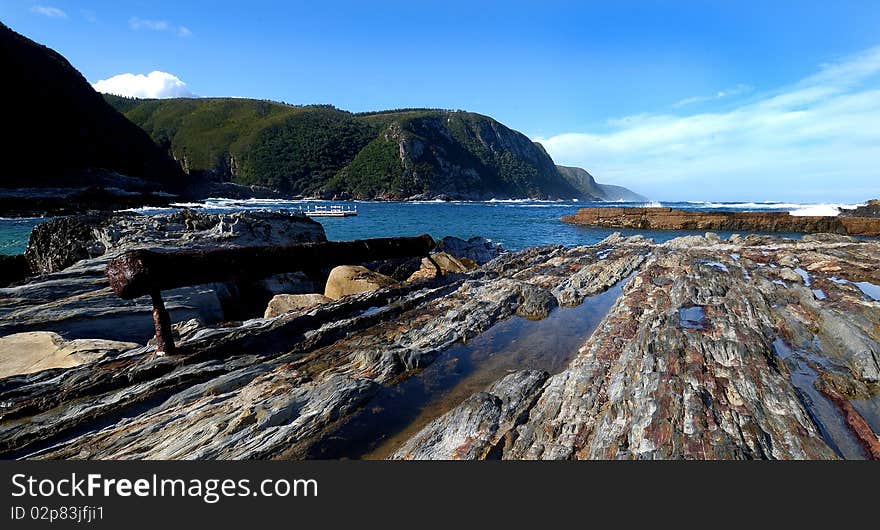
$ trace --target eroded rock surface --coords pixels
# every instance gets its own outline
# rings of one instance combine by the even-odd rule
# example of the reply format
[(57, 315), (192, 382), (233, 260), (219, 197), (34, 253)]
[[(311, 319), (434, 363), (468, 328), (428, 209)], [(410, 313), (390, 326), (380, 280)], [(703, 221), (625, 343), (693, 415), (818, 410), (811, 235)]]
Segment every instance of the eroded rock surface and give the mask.
[(880, 243), (839, 236), (811, 236), (799, 241), (763, 236), (734, 237), (727, 241), (711, 234), (676, 239), (659, 246), (641, 237), (614, 236), (592, 247), (546, 246), (500, 255), (474, 271), (396, 284), (270, 318), (207, 327), (197, 322), (178, 326), (180, 355), (154, 358), (149, 345), (66, 370), (52, 370), (0, 379), (0, 453), (8, 457), (73, 458), (306, 458), (351, 456), (344, 440), (362, 428), (355, 418), (376, 404), (375, 399), (423, 372), (432, 364), (450, 362), (445, 353), (519, 313), (536, 319), (622, 285), (622, 294), (566, 366), (548, 372), (530, 370), (499, 374), (495, 382), (455, 403), (426, 407), (437, 415), (389, 451), (396, 458), (507, 458), (511, 459), (664, 458), (701, 459), (742, 458), (781, 459), (869, 458), (877, 454), (880, 306), (865, 285), (880, 285)]
[(58, 368), (69, 368), (95, 361), (110, 353), (120, 353), (138, 347), (139, 344), (97, 339), (93, 340), (86, 339), (66, 340), (56, 333), (48, 332), (27, 332), (0, 337), (0, 378)]
[(880, 237), (880, 219), (875, 215), (870, 215), (871, 209), (866, 206), (864, 217), (856, 217), (851, 211), (848, 215), (834, 216), (793, 216), (786, 212), (732, 212), (714, 211), (710, 212), (690, 211), (659, 207), (649, 208), (616, 207), (612, 208), (593, 207), (581, 209), (573, 215), (564, 217), (563, 221), (580, 225), (601, 227), (658, 230), (692, 230), (777, 232), (786, 233), (828, 233), (870, 237)]
[(273, 318), (288, 312), (301, 309), (307, 309), (319, 305), (334, 301), (323, 295), (315, 293), (292, 295), (285, 294), (275, 295), (270, 301), (264, 314), (264, 318)]
[[(113, 295), (103, 271), (109, 260), (124, 251), (140, 248), (159, 250), (178, 250), (182, 248), (210, 248), (326, 241), (322, 225), (303, 216), (274, 212), (252, 211), (227, 214), (204, 214), (191, 211), (182, 211), (166, 215), (147, 216), (134, 214), (118, 214), (56, 219), (35, 228), (26, 254), (32, 266), (44, 273), (23, 283), (0, 289), (0, 335), (28, 331), (54, 331), (68, 338), (96, 338), (144, 343), (153, 335), (152, 306), (148, 296), (127, 302)], [(226, 319), (230, 309), (237, 309), (242, 297), (237, 283), (229, 282), (188, 287), (162, 292), (173, 321), (197, 319), (210, 324)], [(258, 281), (242, 290), (249, 295), (259, 288), (266, 296), (259, 308), (260, 313), (273, 294), (311, 292), (316, 287), (303, 275), (287, 274)]]

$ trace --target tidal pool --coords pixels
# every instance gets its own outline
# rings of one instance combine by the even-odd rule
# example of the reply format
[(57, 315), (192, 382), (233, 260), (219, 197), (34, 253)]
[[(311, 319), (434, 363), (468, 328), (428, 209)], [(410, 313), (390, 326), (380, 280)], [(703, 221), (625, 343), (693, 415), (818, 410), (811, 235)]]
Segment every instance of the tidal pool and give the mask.
[(395, 386), (385, 388), (333, 436), (314, 450), (314, 458), (347, 458), (384, 459), (430, 422), (511, 372), (528, 369), (544, 370), (553, 373), (563, 371), (620, 296), (625, 279), (605, 292), (588, 298), (580, 305), (572, 308), (558, 307), (545, 320), (535, 321), (514, 316), (497, 324), (472, 340), (449, 348), (424, 370)]

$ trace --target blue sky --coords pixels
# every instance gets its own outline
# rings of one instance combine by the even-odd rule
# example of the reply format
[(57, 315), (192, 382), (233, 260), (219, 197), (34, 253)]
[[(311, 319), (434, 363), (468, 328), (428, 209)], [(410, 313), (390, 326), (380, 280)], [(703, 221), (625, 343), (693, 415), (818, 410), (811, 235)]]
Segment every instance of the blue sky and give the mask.
[(543, 143), (558, 163), (584, 166), (601, 181), (626, 185), (657, 199), (849, 202), (880, 195), (880, 2), (872, 1), (686, 2), (483, 2), (479, 1), (405, 2), (228, 2), (5, 0), (0, 6), (0, 20), (20, 32), (63, 53), (92, 83), (117, 77), (112, 86), (135, 87), (148, 93), (254, 97), (297, 103), (328, 103), (353, 111), (422, 106), (467, 109), (493, 117)]

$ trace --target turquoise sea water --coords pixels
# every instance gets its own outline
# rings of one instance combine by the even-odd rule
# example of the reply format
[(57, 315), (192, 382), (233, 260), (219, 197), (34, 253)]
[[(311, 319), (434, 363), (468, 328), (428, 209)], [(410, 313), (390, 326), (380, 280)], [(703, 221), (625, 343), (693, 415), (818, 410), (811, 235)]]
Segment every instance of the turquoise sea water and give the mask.
[[(333, 202), (358, 209), (359, 216), (344, 218), (319, 218), (331, 240), (345, 240), (363, 238), (417, 235), (427, 233), (437, 238), (449, 235), (465, 238), (483, 236), (512, 250), (543, 244), (559, 244), (572, 246), (597, 243), (616, 230), (579, 227), (561, 222), (560, 218), (574, 213), (580, 208), (590, 206), (645, 206), (645, 203), (594, 203), (569, 201), (559, 202), (522, 200), (517, 201), (459, 202)], [(661, 206), (692, 210), (783, 211), (810, 213), (833, 212), (833, 205), (811, 205), (788, 203), (738, 203), (670, 202)], [(208, 212), (225, 212), (246, 209), (287, 209), (332, 204), (325, 201), (234, 200), (212, 199), (205, 202), (181, 205)], [(0, 219), (0, 254), (23, 253), (31, 228), (46, 219)], [(620, 231), (627, 234), (641, 233), (660, 242), (691, 232)], [(170, 212), (177, 208), (136, 209), (145, 215)], [(720, 233), (724, 238), (730, 234)]]

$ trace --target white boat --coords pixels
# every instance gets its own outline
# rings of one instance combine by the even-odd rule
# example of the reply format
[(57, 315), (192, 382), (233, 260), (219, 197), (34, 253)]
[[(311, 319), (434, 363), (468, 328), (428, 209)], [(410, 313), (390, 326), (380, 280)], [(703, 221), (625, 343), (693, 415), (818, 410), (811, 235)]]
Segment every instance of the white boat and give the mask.
[(348, 208), (340, 205), (332, 205), (330, 206), (316, 206), (303, 210), (303, 212), (306, 216), (313, 217), (345, 217), (358, 215), (356, 206)]

